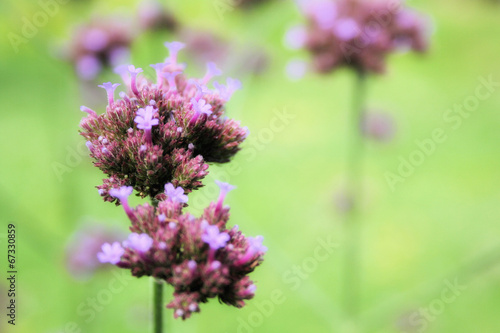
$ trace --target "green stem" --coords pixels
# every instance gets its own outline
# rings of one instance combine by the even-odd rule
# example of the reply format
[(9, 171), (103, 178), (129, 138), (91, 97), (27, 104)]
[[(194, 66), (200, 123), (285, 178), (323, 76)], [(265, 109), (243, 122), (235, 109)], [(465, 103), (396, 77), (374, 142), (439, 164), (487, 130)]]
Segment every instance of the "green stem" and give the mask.
[(163, 333), (163, 285), (161, 282), (157, 282), (154, 278), (152, 278), (153, 288), (153, 333)]
[[(160, 281), (156, 281), (154, 277), (152, 278), (153, 290), (153, 320), (153, 333), (164, 333), (163, 326), (163, 283)], [(158, 207), (158, 201), (153, 198), (152, 197), (151, 202), (154, 207)]]
[(359, 216), (360, 214), (360, 203), (362, 195), (361, 186), (362, 171), (363, 141), (360, 128), (364, 110), (364, 103), (366, 91), (366, 74), (358, 70), (355, 82), (349, 128), (350, 137), (348, 150), (347, 171), (347, 195), (351, 202), (351, 206), (345, 217), (345, 249), (343, 285), (342, 291), (343, 295), (342, 301), (345, 313), (352, 321), (355, 321), (359, 308), (360, 280), (360, 258), (361, 232)]

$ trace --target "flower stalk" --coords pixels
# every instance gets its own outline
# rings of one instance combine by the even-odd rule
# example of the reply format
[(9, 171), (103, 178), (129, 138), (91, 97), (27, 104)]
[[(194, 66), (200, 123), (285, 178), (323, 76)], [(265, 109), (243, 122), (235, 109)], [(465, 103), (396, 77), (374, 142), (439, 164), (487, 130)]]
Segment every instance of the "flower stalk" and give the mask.
[(163, 326), (163, 289), (163, 285), (161, 281), (158, 281), (154, 278), (152, 278), (153, 288), (153, 333), (164, 333)]

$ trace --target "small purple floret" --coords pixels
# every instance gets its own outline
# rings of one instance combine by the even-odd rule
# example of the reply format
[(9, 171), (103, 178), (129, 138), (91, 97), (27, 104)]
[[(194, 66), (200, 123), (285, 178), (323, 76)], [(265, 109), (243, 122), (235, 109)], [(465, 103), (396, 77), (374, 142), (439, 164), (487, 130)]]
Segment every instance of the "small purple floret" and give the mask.
[(147, 252), (152, 246), (153, 244), (153, 239), (148, 235), (144, 233), (140, 234), (135, 233), (131, 233), (128, 237), (128, 239), (123, 242), (123, 246), (137, 251), (143, 253)]
[(251, 293), (252, 293), (252, 294), (256, 292), (257, 286), (256, 288), (255, 284), (250, 284), (252, 285), (248, 286), (246, 290)]
[(181, 186), (176, 188), (170, 183), (169, 183), (165, 185), (165, 194), (167, 195), (168, 199), (172, 201), (173, 202), (183, 203), (187, 203), (188, 199), (187, 195), (184, 194), (184, 190)]
[(159, 120), (152, 117), (155, 115), (156, 111), (153, 106), (146, 106), (145, 108), (141, 108), (137, 111), (137, 115), (134, 120), (137, 124), (137, 128), (145, 130), (151, 130), (153, 125), (154, 126), (155, 126), (159, 124)]
[(121, 261), (121, 257), (124, 253), (125, 252), (123, 248), (118, 242), (114, 242), (112, 245), (108, 243), (103, 244), (101, 248), (102, 252), (97, 253), (98, 260), (102, 263), (107, 263), (116, 264)]
[(109, 190), (109, 195), (118, 199), (121, 201), (126, 201), (133, 191), (133, 187), (129, 186), (123, 186), (118, 189), (113, 189)]
[(242, 86), (240, 81), (236, 79), (228, 78), (227, 77), (226, 84), (227, 85), (220, 84), (216, 81), (215, 83), (214, 81), (214, 86), (216, 89), (219, 95), (223, 100), (228, 101), (229, 101), (232, 96), (236, 90), (241, 89)]
[(185, 47), (185, 44), (180, 42), (175, 41), (173, 42), (167, 42), (164, 44), (167, 48), (169, 51), (169, 58), (168, 58), (171, 63), (175, 65), (177, 64), (177, 55), (179, 51)]
[(235, 187), (237, 186), (232, 185), (228, 183), (223, 182), (216, 180), (215, 182), (219, 187), (220, 189), (224, 194), (225, 195), (231, 191), (237, 188)]
[(229, 241), (230, 237), (228, 233), (224, 232), (221, 233), (218, 227), (214, 225), (209, 225), (205, 227), (205, 229), (204, 233), (201, 237), (202, 240), (209, 245), (209, 246), (212, 250), (216, 250), (225, 246), (228, 241)]
[(177, 91), (176, 76), (182, 73), (181, 71), (177, 71), (173, 72), (169, 72), (161, 73), (161, 76), (165, 78), (167, 80), (169, 88), (169, 91), (174, 92), (176, 92)]
[(201, 114), (205, 114), (208, 116), (212, 114), (211, 108), (213, 107), (209, 104), (208, 105), (204, 99), (199, 99), (201, 100), (197, 101), (193, 98), (192, 100), (191, 98), (191, 102), (196, 113)]
[(210, 62), (208, 63), (207, 64), (207, 71), (203, 79), (202, 78), (202, 82), (205, 86), (213, 77), (217, 76), (220, 76), (222, 73), (222, 71), (217, 67), (215, 63), (211, 62)]
[(137, 87), (137, 75), (142, 72), (143, 72), (142, 68), (135, 68), (135, 66), (133, 65), (129, 65), (127, 68), (131, 76), (130, 87), (130, 88), (135, 95), (138, 96), (139, 94)]
[(249, 245), (247, 252), (247, 253), (251, 253), (252, 256), (258, 253), (264, 253), (268, 250), (266, 246), (262, 245), (263, 240), (263, 236), (257, 236), (255, 237), (248, 237), (248, 241)]
[(121, 85), (118, 83), (113, 84), (110, 82), (106, 82), (101, 85), (97, 86), (106, 90), (107, 91), (108, 101), (109, 106), (111, 106), (114, 102), (114, 92), (117, 87)]
[(90, 117), (97, 117), (97, 115), (95, 111), (85, 106), (81, 106), (80, 109), (83, 112), (87, 113), (89, 116)]
[(157, 77), (157, 85), (160, 85), (162, 81), (162, 76), (163, 70), (165, 66), (165, 63), (156, 63), (158, 64), (153, 64), (149, 66), (155, 69)]

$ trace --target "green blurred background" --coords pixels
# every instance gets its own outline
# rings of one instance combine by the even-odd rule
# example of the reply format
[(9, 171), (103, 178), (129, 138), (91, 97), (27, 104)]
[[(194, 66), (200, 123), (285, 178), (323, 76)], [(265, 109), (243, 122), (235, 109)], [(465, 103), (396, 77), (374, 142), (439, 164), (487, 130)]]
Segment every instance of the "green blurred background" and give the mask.
[[(214, 300), (201, 306), (201, 313), (185, 321), (173, 320), (170, 309), (165, 313), (167, 332), (500, 332), (500, 285), (500, 130), (500, 94), (498, 88), (455, 128), (442, 115), (474, 94), (481, 77), (500, 81), (500, 7), (491, 1), (455, 0), (414, 0), (408, 4), (431, 16), (435, 27), (429, 54), (422, 56), (410, 54), (390, 56), (387, 75), (369, 78), (368, 107), (383, 109), (393, 116), (397, 129), (394, 139), (387, 143), (367, 142), (366, 148), (362, 224), (362, 287), (361, 312), (357, 324), (348, 324), (340, 306), (342, 258), (345, 246), (342, 230), (342, 215), (335, 209), (335, 196), (344, 181), (348, 116), (354, 81), (353, 73), (345, 69), (328, 76), (309, 74), (297, 83), (288, 80), (283, 70), (293, 56), (307, 58), (307, 54), (285, 49), (282, 42), (286, 29), (302, 21), (293, 1), (272, 1), (246, 12), (229, 8), (221, 17), (216, 8), (222, 1), (173, 1), (166, 4), (184, 25), (209, 31), (244, 45), (260, 45), (270, 57), (269, 68), (258, 76), (242, 75), (244, 89), (236, 93), (228, 105), (228, 115), (248, 126), (251, 134), (241, 153), (228, 166), (212, 166), (208, 186), (189, 198), (195, 213), (217, 195), (211, 182), (219, 177), (239, 187), (228, 197), (232, 210), (231, 224), (238, 224), (247, 235), (262, 234), (269, 249), (264, 264), (251, 275), (258, 285), (257, 296), (243, 309), (230, 308)], [(73, 233), (89, 221), (127, 230), (127, 220), (122, 210), (102, 201), (93, 186), (100, 184), (102, 174), (82, 153), (68, 163), (72, 151), (81, 149), (83, 140), (78, 134), (79, 106), (94, 103), (84, 98), (71, 65), (54, 56), (54, 45), (69, 38), (73, 25), (86, 21), (93, 13), (135, 12), (136, 1), (70, 1), (15, 53), (7, 37), (10, 32), (21, 34), (23, 21), (41, 10), (38, 2), (9, 0), (0, 2), (0, 97), (1, 105), (0, 156), (0, 300), (6, 301), (6, 236), (8, 222), (17, 224), (18, 311), (16, 326), (6, 326), (5, 305), (0, 312), (0, 332), (149, 332), (150, 279), (126, 279), (127, 272), (116, 269), (100, 270), (87, 280), (76, 280), (67, 272), (65, 250)], [(448, 138), (392, 192), (386, 180), (386, 172), (396, 172), (401, 160), (419, 148), (414, 140), (425, 140), (436, 128), (442, 128)], [(167, 54), (161, 42), (178, 39), (175, 35), (160, 32), (143, 34), (133, 43), (132, 60), (138, 68), (161, 61)], [(102, 297), (117, 274), (122, 277), (123, 291), (115, 293), (90, 316), (78, 312), (91, 298)], [(278, 112), (293, 115), (279, 131), (269, 131)], [(457, 281), (462, 287), (451, 302), (443, 302), (443, 292)], [(325, 256), (318, 257), (317, 247), (332, 240), (336, 248)], [(120, 81), (117, 75), (105, 73), (101, 81)], [(204, 69), (188, 65), (190, 74), (200, 75)], [(56, 163), (69, 166), (63, 174), (54, 171)], [(169, 301), (172, 290), (168, 288), (165, 297)]]

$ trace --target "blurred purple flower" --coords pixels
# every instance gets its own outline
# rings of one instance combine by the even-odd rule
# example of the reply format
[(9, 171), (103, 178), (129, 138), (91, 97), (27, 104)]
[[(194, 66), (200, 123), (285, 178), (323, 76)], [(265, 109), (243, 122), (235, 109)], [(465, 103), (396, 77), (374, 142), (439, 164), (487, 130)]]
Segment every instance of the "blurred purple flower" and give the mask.
[(89, 51), (95, 52), (99, 52), (105, 49), (110, 41), (108, 34), (105, 31), (98, 28), (91, 28), (83, 33), (82, 39), (82, 43), (83, 47)]
[(305, 45), (307, 38), (307, 32), (305, 27), (303, 26), (296, 26), (291, 28), (287, 31), (285, 35), (284, 42), (285, 46), (286, 46), (291, 49), (299, 49), (305, 46)]
[(367, 137), (376, 140), (376, 141), (387, 142), (393, 139), (396, 130), (395, 127), (394, 120), (390, 114), (379, 112), (366, 112), (362, 120), (361, 127), (362, 133)]
[(373, 1), (365, 0), (354, 1), (350, 0), (315, 0), (311, 1), (303, 0), (299, 4), (308, 21), (305, 35), (300, 29), (296, 32), (292, 31), (286, 35), (286, 44), (293, 48), (303, 45), (312, 55), (314, 68), (321, 73), (327, 73), (338, 68), (345, 66), (364, 72), (383, 73), (385, 69), (386, 56), (401, 49), (409, 49), (419, 52), (425, 52), (428, 44), (427, 23), (423, 17), (415, 12), (405, 7), (404, 3), (394, 2), (390, 0)]
[(97, 255), (101, 250), (102, 243), (111, 243), (119, 241), (125, 237), (124, 233), (118, 230), (100, 225), (87, 225), (77, 230), (68, 242), (66, 249), (66, 268), (73, 277), (77, 279), (88, 279), (98, 268), (102, 267), (102, 263), (98, 260)]
[(87, 80), (91, 80), (95, 78), (99, 74), (102, 69), (102, 65), (98, 58), (94, 56), (90, 55), (85, 55), (76, 60), (76, 69), (77, 73), (82, 79)]
[(66, 58), (74, 64), (75, 70), (80, 79), (87, 81), (95, 79), (103, 69), (113, 67), (117, 65), (128, 61), (130, 45), (134, 37), (129, 20), (127, 18), (111, 16), (109, 17), (96, 17), (89, 22), (76, 28), (66, 46)]

